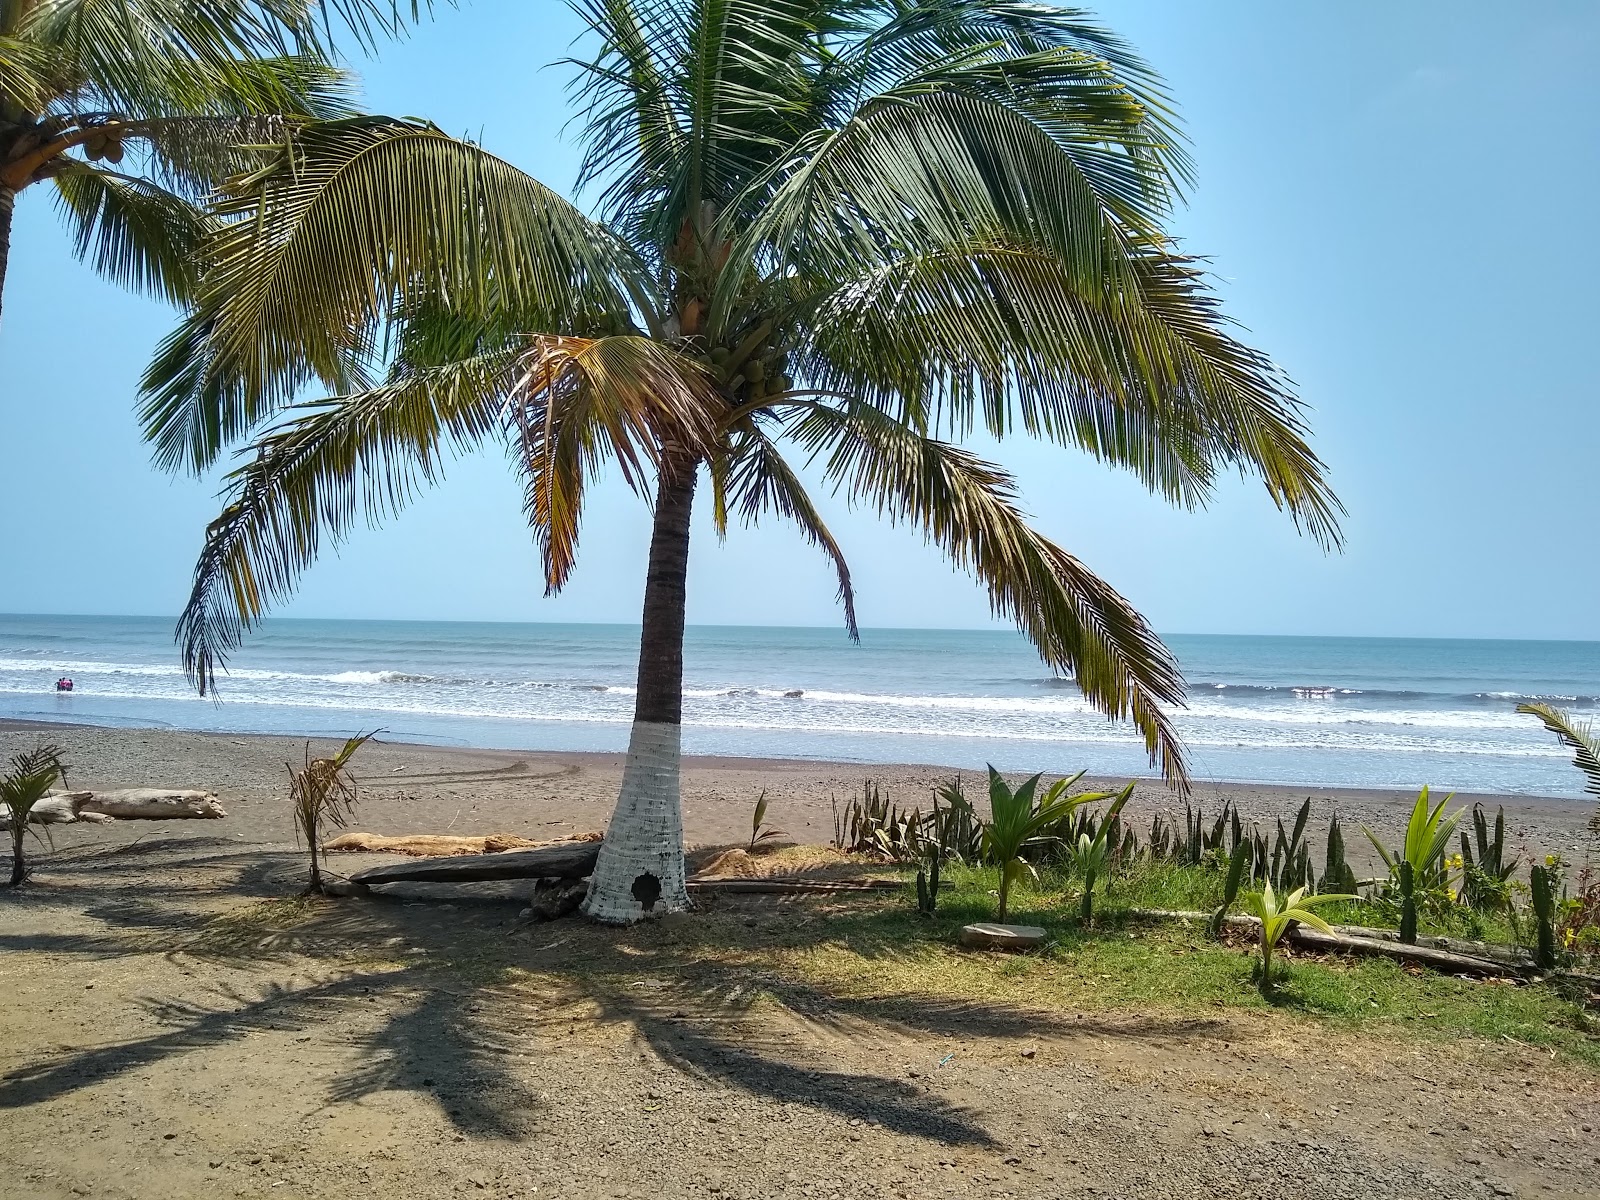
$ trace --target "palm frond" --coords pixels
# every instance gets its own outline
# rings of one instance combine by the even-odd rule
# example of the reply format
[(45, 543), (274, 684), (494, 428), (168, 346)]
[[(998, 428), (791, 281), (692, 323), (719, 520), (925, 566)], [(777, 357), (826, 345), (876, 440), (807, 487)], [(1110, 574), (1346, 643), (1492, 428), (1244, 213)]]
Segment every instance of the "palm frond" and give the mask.
[(163, 348), (145, 379), (142, 421), (162, 467), (202, 470), (226, 444), (316, 379), (336, 391), (349, 379), (350, 363), (369, 351), (386, 319), (418, 297), (434, 297), (465, 313), (507, 313), (528, 330), (564, 330), (579, 313), (626, 312), (651, 286), (625, 250), (560, 196), (495, 156), (422, 123), (364, 118), (299, 128), (266, 168), (237, 182), (219, 214), (227, 223), (208, 247), (209, 278), (196, 309)]
[(1550, 733), (1555, 735), (1565, 747), (1573, 752), (1573, 764), (1587, 777), (1586, 792), (1600, 797), (1600, 736), (1596, 735), (1593, 722), (1578, 722), (1570, 713), (1545, 703), (1519, 703), (1516, 712), (1536, 716)]
[(190, 298), (197, 287), (200, 265), (197, 257), (211, 226), (203, 211), (146, 179), (76, 163), (53, 177), (61, 207), (70, 222), (76, 253), (97, 271), (118, 285), (180, 303)]
[(793, 522), (807, 540), (825, 554), (835, 569), (838, 583), (837, 598), (843, 609), (847, 632), (852, 641), (860, 640), (850, 569), (843, 552), (799, 478), (770, 437), (752, 425), (735, 433), (730, 449), (713, 461), (724, 468), (717, 474), (724, 499), (719, 501), (719, 509), (733, 508), (748, 527), (770, 512)]
[(373, 525), (401, 509), (420, 488), (437, 480), (446, 456), (471, 448), (503, 429), (504, 401), (516, 383), (518, 354), (502, 349), (464, 362), (417, 371), (362, 394), (335, 398), (291, 410), (290, 418), (258, 439), (254, 458), (228, 475), (226, 505), (209, 527), (177, 634), (185, 667), (203, 695), (214, 688), (216, 671), (270, 605), (285, 600), (325, 542), (338, 543), (359, 518)]
[[(914, 5), (864, 5), (868, 13), (885, 15), (878, 25), (864, 19), (856, 26), (861, 34), (840, 52), (826, 72), (839, 81), (830, 90), (857, 104), (862, 93), (884, 92), (966, 56), (980, 53), (994, 61), (1050, 56), (1076, 57), (1100, 63), (1105, 74), (1119, 82), (1144, 115), (1151, 133), (1143, 139), (1159, 156), (1163, 173), (1182, 181), (1190, 180), (1192, 169), (1162, 78), (1119, 36), (1090, 20), (1084, 11), (1021, 0), (926, 0)], [(1035, 110), (1050, 124), (1050, 109)]]
[(254, 69), (258, 60), (301, 56), (327, 63), (335, 56), (335, 25), (339, 23), (356, 42), (370, 49), (379, 37), (392, 37), (433, 6), (420, 0), (204, 0), (36, 0), (17, 25), (16, 36), (42, 49), (71, 73), (75, 105), (150, 117), (210, 111), (202, 106), (222, 92), (246, 102), (257, 113), (279, 111), (273, 78)]
[(600, 43), (593, 58), (572, 61), (580, 70), (576, 91), (584, 109), (584, 137), (588, 145), (580, 181), (609, 180), (600, 205), (611, 223), (662, 259), (683, 250), (680, 239), (708, 236), (708, 211), (719, 211), (784, 153), (808, 122), (810, 81), (803, 68), (815, 6), (802, 0), (697, 0), (689, 4), (642, 0), (579, 0), (574, 5)]
[(1142, 734), (1151, 759), (1171, 782), (1186, 787), (1187, 770), (1181, 741), (1163, 705), (1182, 705), (1185, 691), (1176, 661), (1136, 609), (1087, 567), (1031, 527), (1017, 506), (1014, 480), (1001, 469), (953, 445), (929, 437), (864, 403), (838, 409), (818, 404), (803, 412), (789, 425), (788, 434), (823, 462), (825, 478), (891, 520), (914, 523), (962, 569), (972, 572), (987, 589), (994, 612), (1014, 620), (1050, 667), (1070, 673), (1089, 702), (1112, 719), (1130, 719)]

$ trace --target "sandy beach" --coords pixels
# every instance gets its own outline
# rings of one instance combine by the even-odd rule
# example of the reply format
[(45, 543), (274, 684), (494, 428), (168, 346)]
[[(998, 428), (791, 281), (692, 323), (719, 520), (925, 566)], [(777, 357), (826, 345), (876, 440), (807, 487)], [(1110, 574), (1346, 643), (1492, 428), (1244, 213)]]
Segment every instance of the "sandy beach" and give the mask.
[[(364, 749), (355, 769), (363, 790), (355, 828), (379, 834), (443, 833), (475, 835), (504, 832), (537, 839), (603, 829), (616, 797), (622, 769), (622, 755), (454, 748), (387, 742)], [(63, 748), (73, 787), (101, 789), (141, 786), (200, 788), (218, 793), (229, 813), (224, 823), (184, 822), (162, 828), (162, 836), (183, 836), (185, 831), (277, 847), (293, 839), (285, 798), (288, 764), (304, 760), (305, 739), (0, 721), (0, 755), (7, 756), (43, 738)], [(926, 805), (933, 791), (956, 773), (941, 767), (776, 759), (687, 758), (684, 765), (683, 804), (687, 843), (695, 847), (748, 840), (754, 801), (765, 790), (770, 803), (767, 821), (798, 843), (826, 844), (833, 834), (833, 802), (847, 803), (870, 777), (900, 806)], [(1294, 787), (1201, 781), (1189, 800), (1214, 815), (1230, 799), (1250, 821), (1290, 820), (1307, 796), (1313, 799), (1312, 837), (1319, 843), (1329, 814), (1339, 813), (1353, 866), (1369, 856), (1359, 825), (1398, 837), (1415, 801), (1414, 793), (1373, 789)], [(1580, 799), (1458, 793), (1456, 804), (1505, 808), (1509, 843), (1523, 854), (1559, 853), (1575, 864), (1582, 862), (1590, 846), (1587, 825), (1594, 808)], [(149, 837), (150, 822), (58, 828), (54, 841), (62, 850)], [(1156, 812), (1183, 814), (1185, 802), (1157, 780), (1141, 780), (1128, 809), (1141, 832)], [(969, 795), (981, 799), (983, 780), (965, 772)], [(1121, 786), (1126, 780), (1085, 778), (1083, 786)], [(314, 742), (313, 753), (325, 752), (333, 742)]]

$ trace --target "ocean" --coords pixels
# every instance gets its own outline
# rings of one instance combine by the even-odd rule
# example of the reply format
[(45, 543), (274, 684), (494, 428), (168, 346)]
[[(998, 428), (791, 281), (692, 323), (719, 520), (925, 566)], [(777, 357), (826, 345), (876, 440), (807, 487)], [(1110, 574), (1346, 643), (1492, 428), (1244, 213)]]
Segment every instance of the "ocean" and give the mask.
[[(194, 695), (179, 666), (167, 618), (0, 616), (0, 716), (108, 725), (329, 736), (382, 727), (393, 740), (521, 749), (623, 750), (633, 702), (637, 628), (608, 625), (268, 620), (236, 656), (215, 700)], [(1537, 721), (1513, 711), (1523, 698), (1546, 699), (1586, 715), (1600, 711), (1600, 642), (1209, 636), (1172, 636), (1169, 643), (1183, 664), (1192, 699), (1178, 718), (1197, 777), (1283, 784), (1451, 789), (1577, 797), (1583, 778)], [(1071, 681), (1053, 677), (1021, 637), (1006, 631), (864, 630), (859, 646), (829, 628), (691, 627), (686, 644), (685, 749), (695, 754), (908, 763), (1121, 775), (1151, 774), (1138, 738), (1087, 707)], [(75, 679), (72, 694), (53, 691), (62, 673)]]

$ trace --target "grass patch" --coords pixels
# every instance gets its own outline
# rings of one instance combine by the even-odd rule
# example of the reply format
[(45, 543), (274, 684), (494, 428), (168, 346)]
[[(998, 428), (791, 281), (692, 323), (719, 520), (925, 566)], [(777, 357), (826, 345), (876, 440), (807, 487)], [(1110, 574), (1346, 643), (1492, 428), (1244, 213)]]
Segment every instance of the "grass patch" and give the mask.
[[(1131, 910), (1142, 908), (1207, 910), (1220, 903), (1222, 880), (1213, 872), (1153, 863), (1117, 880), (1097, 908), (1094, 928), (1084, 929), (1076, 919), (1077, 888), (1066, 874), (1044, 870), (1038, 885), (1014, 890), (1012, 922), (1044, 926), (1051, 939), (1038, 954), (1002, 955), (969, 952), (955, 943), (960, 925), (994, 918), (996, 871), (954, 867), (955, 889), (942, 895), (936, 917), (921, 918), (907, 902), (833, 913), (809, 944), (774, 950), (783, 968), (820, 985), (858, 995), (900, 993), (1102, 1012), (1155, 1009), (1185, 1015), (1274, 1010), (1368, 1032), (1443, 1041), (1468, 1036), (1553, 1049), (1573, 1060), (1600, 1068), (1600, 1023), (1584, 1007), (1547, 986), (1463, 980), (1388, 960), (1290, 952), (1288, 974), (1269, 1001), (1256, 987), (1254, 942), (1242, 937), (1222, 944), (1209, 940), (1202, 925), (1142, 921)], [(1338, 906), (1334, 920), (1378, 925), (1371, 904)]]

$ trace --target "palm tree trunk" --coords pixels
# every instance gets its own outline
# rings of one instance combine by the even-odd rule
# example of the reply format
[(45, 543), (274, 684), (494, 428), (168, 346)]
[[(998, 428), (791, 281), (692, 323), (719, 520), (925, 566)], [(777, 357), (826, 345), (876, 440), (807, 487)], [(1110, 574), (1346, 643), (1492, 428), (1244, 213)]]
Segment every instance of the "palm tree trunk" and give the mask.
[(10, 247), (16, 191), (8, 187), (0, 186), (0, 312), (3, 312), (3, 302)]
[(583, 910), (590, 918), (619, 925), (687, 908), (680, 795), (681, 724), (686, 585), (691, 516), (698, 463), (680, 460), (664, 462), (658, 488), (644, 602), (635, 712), (619, 798), (599, 854)]
[(20, 886), (25, 878), (25, 851), (24, 847), (26, 814), (20, 822), (13, 811), (12, 830), (12, 846), (13, 856), (10, 886), (15, 887)]

